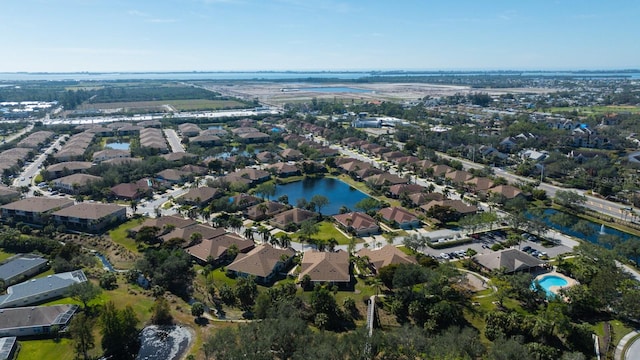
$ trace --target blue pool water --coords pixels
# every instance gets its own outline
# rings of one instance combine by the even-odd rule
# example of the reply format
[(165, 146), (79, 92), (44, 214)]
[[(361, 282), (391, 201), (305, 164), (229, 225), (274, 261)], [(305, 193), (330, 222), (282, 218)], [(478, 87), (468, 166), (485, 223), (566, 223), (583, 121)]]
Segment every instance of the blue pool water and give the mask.
[(549, 289), (553, 286), (565, 286), (569, 283), (566, 280), (560, 277), (553, 275), (549, 275), (542, 278), (542, 279), (538, 281), (541, 287), (544, 289), (548, 296), (555, 296), (555, 294)]
[(339, 210), (343, 205), (355, 212), (354, 205), (368, 196), (360, 191), (339, 180), (331, 178), (321, 178), (319, 179), (304, 179), (304, 180), (282, 185), (277, 185), (275, 195), (270, 199), (276, 199), (283, 195), (288, 195), (289, 203), (295, 206), (298, 199), (304, 198), (309, 202), (314, 195), (321, 195), (326, 196), (329, 200), (329, 204), (321, 209), (322, 214), (327, 215), (334, 215), (339, 213)]
[(127, 142), (115, 142), (113, 143), (107, 143), (105, 147), (107, 148), (119, 150), (129, 150), (130, 148), (130, 144)]

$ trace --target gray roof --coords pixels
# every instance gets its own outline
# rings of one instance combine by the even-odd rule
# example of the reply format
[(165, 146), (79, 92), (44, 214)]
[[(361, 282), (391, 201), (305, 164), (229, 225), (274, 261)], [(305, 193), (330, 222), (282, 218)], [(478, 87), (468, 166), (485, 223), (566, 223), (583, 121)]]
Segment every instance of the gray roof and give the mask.
[[(7, 288), (7, 295), (0, 296), (0, 308), (9, 307), (15, 304), (21, 299), (26, 298), (40, 294), (45, 294), (57, 290), (67, 288), (74, 284), (88, 281), (81, 269), (76, 271), (50, 275), (46, 277), (34, 279), (11, 286)], [(30, 303), (23, 303), (20, 305), (27, 305)]]
[(71, 217), (81, 219), (92, 219), (97, 220), (122, 211), (126, 207), (114, 204), (92, 203), (85, 203), (83, 202), (57, 211), (53, 213), (54, 216), (63, 217)]
[(72, 205), (75, 201), (68, 199), (49, 198), (41, 197), (33, 197), (31, 198), (27, 198), (10, 203), (2, 206), (1, 208), (11, 210), (15, 210), (29, 212), (45, 212), (61, 208)]
[(24, 307), (9, 309), (0, 309), (0, 332), (5, 333), (11, 330), (30, 327), (45, 326), (59, 325), (63, 326), (67, 324), (77, 309), (78, 305), (65, 304), (61, 305), (29, 307)]
[(16, 344), (16, 339), (15, 335), (10, 337), (4, 337), (0, 338), (0, 360), (8, 360), (10, 355)]
[(47, 260), (43, 258), (36, 255), (20, 255), (10, 259), (10, 260), (0, 266), (0, 279), (4, 279), (5, 281), (9, 281), (14, 278), (32, 269), (37, 268), (47, 263)]
[(519, 271), (525, 271), (531, 268), (544, 264), (545, 262), (520, 250), (512, 248), (486, 254), (475, 255), (473, 258), (476, 262), (488, 269), (493, 270), (504, 268), (507, 273)]

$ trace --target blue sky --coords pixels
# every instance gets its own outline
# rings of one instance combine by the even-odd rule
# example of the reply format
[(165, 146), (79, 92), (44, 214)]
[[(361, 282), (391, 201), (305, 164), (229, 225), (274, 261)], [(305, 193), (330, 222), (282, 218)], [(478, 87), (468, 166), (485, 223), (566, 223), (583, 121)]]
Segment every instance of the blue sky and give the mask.
[(2, 0), (0, 11), (0, 29), (2, 48), (0, 52), (0, 72), (31, 71), (67, 72), (80, 71), (196, 71), (430, 69), (600, 69), (639, 68), (640, 1), (630, 0), (595, 1), (591, 0), (394, 0), (50, 0)]

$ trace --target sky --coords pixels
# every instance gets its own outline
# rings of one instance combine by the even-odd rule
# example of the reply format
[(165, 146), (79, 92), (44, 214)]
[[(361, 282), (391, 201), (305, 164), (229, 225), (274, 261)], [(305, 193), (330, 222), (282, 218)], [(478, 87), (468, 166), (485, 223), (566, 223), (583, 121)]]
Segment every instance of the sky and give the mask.
[(0, 72), (83, 72), (167, 71), (348, 70), (502, 70), (640, 69), (640, 20), (640, 0), (297, 0), (1, 0), (0, 5)]

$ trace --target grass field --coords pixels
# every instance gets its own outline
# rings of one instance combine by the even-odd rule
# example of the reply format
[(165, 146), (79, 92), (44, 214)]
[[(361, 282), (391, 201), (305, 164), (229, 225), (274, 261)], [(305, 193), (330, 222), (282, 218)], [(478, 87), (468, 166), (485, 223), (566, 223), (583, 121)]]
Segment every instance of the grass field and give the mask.
[(70, 339), (64, 339), (64, 338), (57, 341), (50, 339), (20, 341), (21, 348), (17, 356), (17, 360), (32, 360), (36, 359), (59, 360), (71, 360), (75, 358), (75, 354), (73, 349), (73, 345)]
[[(349, 238), (336, 229), (333, 223), (329, 221), (323, 221), (318, 224), (320, 229), (318, 233), (312, 236), (313, 239), (326, 240), (333, 238), (337, 240), (339, 245), (348, 245), (349, 241)], [(299, 236), (297, 233), (292, 236), (293, 241), (298, 241)]]
[(546, 110), (553, 113), (561, 113), (572, 112), (575, 110), (582, 115), (595, 114), (618, 113), (627, 112), (636, 114), (640, 113), (640, 106), (594, 106), (590, 107), (553, 107)]
[(122, 224), (116, 228), (108, 232), (108, 234), (112, 241), (123, 246), (128, 250), (134, 253), (138, 252), (136, 243), (134, 239), (127, 237), (127, 231), (132, 228), (138, 225), (144, 221), (144, 219), (132, 219)]
[(1, 250), (0, 251), (0, 262), (1, 262), (14, 255), (13, 253), (8, 253)]

